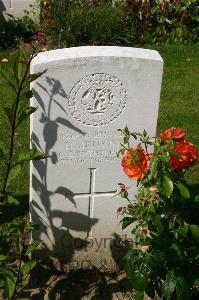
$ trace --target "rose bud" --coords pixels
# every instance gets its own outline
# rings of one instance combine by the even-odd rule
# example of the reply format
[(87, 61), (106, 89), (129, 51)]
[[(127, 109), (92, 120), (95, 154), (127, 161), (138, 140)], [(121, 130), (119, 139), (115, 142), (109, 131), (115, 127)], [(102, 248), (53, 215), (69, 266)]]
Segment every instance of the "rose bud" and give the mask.
[(149, 248), (149, 246), (141, 246), (141, 251), (144, 253), (148, 252)]
[(179, 128), (171, 127), (173, 128), (168, 129), (163, 133), (160, 134), (160, 140), (164, 143), (169, 140), (172, 140), (176, 142), (180, 142), (184, 141), (185, 137), (185, 133), (183, 129)]
[(126, 211), (126, 208), (124, 207), (119, 207), (117, 210), (117, 214), (119, 215), (123, 215)]
[(146, 228), (141, 228), (140, 235), (141, 233), (141, 236), (145, 237), (149, 236), (149, 230)]
[(157, 187), (154, 185), (152, 186), (150, 186), (149, 189), (150, 192), (153, 193), (157, 191)]
[(126, 190), (126, 186), (122, 183), (118, 183), (119, 187), (121, 192), (124, 192)]

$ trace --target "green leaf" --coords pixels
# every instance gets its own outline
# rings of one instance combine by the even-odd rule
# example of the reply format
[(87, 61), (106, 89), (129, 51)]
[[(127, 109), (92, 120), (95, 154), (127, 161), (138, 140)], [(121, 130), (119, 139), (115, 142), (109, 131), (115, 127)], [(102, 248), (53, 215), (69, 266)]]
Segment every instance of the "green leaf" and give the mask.
[(130, 132), (127, 126), (124, 128), (124, 133), (125, 135), (129, 135), (130, 133)]
[(39, 230), (40, 229), (40, 225), (39, 224), (35, 224), (30, 222), (28, 224), (28, 229), (31, 231), (35, 230)]
[(199, 194), (198, 194), (194, 197), (194, 201), (197, 203), (199, 203)]
[(121, 220), (122, 225), (122, 229), (124, 229), (134, 222), (135, 220), (131, 217), (126, 217)]
[(5, 295), (9, 298), (11, 298), (14, 292), (15, 288), (15, 282), (11, 279), (9, 277), (5, 277), (4, 279), (4, 283)]
[(155, 288), (153, 284), (153, 282), (149, 282), (149, 283), (145, 292), (146, 292), (148, 296), (152, 299), (156, 298), (155, 297)]
[(135, 300), (143, 300), (144, 298), (144, 291), (136, 291), (133, 298)]
[(11, 125), (12, 125), (13, 119), (13, 110), (11, 108), (7, 107), (3, 107), (6, 114)]
[(37, 261), (35, 260), (32, 260), (25, 262), (21, 268), (21, 271), (23, 275), (25, 275), (29, 273), (30, 273), (31, 270), (37, 265)]
[(190, 199), (190, 193), (187, 187), (181, 183), (177, 183), (176, 186), (182, 197), (186, 199)]
[(182, 253), (178, 245), (174, 243), (169, 247), (168, 252), (168, 261), (174, 266), (179, 266), (177, 265), (181, 264), (182, 260)]
[(7, 149), (5, 137), (1, 137), (0, 142), (1, 154), (2, 152), (5, 157), (5, 153), (7, 152)]
[(167, 300), (169, 300), (176, 287), (176, 279), (174, 274), (172, 270), (171, 272), (167, 273), (166, 278), (166, 280), (164, 281), (162, 286), (163, 294)]
[(45, 154), (40, 151), (36, 149), (31, 149), (29, 150), (23, 150), (19, 151), (17, 161), (18, 159), (18, 162), (34, 160), (38, 160), (43, 159), (47, 157)]
[(131, 254), (127, 256), (124, 262), (124, 268), (127, 275), (131, 283), (133, 288), (139, 291), (144, 291), (146, 288), (148, 283), (147, 276), (146, 274), (142, 274), (138, 268), (136, 262), (139, 262), (140, 258), (135, 254), (133, 255)]
[(171, 194), (172, 196), (173, 188), (173, 183), (172, 181), (168, 176), (164, 175), (163, 178), (163, 186), (167, 197), (170, 198)]
[(8, 180), (7, 185), (9, 185), (11, 181), (12, 181), (20, 174), (21, 170), (22, 169), (20, 164), (15, 165), (11, 170), (10, 169)]
[(17, 246), (17, 249), (19, 254), (21, 254), (23, 250), (22, 239), (21, 237), (17, 237), (17, 244), (16, 242)]
[(5, 155), (3, 149), (0, 148), (0, 159), (4, 159), (5, 157)]
[(165, 252), (160, 250), (160, 249), (153, 248), (152, 251), (152, 253), (157, 265), (160, 266), (162, 266), (164, 264), (166, 256), (166, 253)]
[(0, 289), (3, 289), (4, 285), (4, 280), (0, 279)]
[(26, 92), (22, 95), (29, 99), (33, 97), (33, 93), (32, 90), (30, 90)]
[(191, 232), (195, 241), (198, 242), (199, 242), (199, 226), (197, 225), (191, 224), (193, 225), (189, 225), (189, 229)]
[(26, 249), (25, 255), (28, 255), (36, 249), (42, 244), (42, 241), (36, 241), (34, 242), (28, 246), (27, 251)]
[(47, 70), (46, 68), (44, 71), (33, 74), (30, 74), (28, 80), (29, 83), (37, 79), (43, 75)]
[(129, 263), (133, 269), (135, 265), (136, 263), (137, 261), (138, 263), (139, 258), (137, 254), (135, 253), (134, 255), (132, 252), (128, 258), (127, 263)]
[(11, 206), (15, 206), (20, 204), (19, 201), (10, 195), (8, 195), (7, 197), (6, 195), (5, 201), (6, 205)]
[(145, 129), (144, 128), (143, 135), (145, 138), (147, 135), (147, 133)]
[(16, 275), (12, 269), (5, 267), (0, 267), (0, 274), (1, 274), (5, 277), (9, 277), (14, 283), (16, 279)]
[(117, 153), (117, 157), (121, 156), (119, 155), (124, 155), (125, 151), (125, 149), (121, 148), (123, 149), (120, 149)]
[(186, 280), (182, 277), (178, 277), (176, 280), (176, 294), (177, 300), (181, 300), (186, 299)]
[(17, 122), (16, 128), (27, 118), (38, 109), (34, 107), (29, 107), (25, 109), (21, 114), (18, 119), (18, 124)]
[(129, 274), (128, 275), (134, 289), (138, 290), (139, 291), (144, 291), (147, 287), (148, 283), (147, 274), (145, 273), (141, 273), (140, 270), (134, 270), (136, 271), (132, 272)]
[(0, 262), (5, 261), (8, 259), (8, 256), (6, 256), (2, 254), (0, 254)]
[(189, 228), (187, 223), (185, 221), (184, 224), (179, 227), (177, 231), (177, 232), (185, 238), (187, 237), (188, 230)]
[(150, 168), (150, 170), (151, 174), (150, 174), (152, 178), (155, 176), (158, 164), (158, 159), (156, 158), (155, 157), (152, 161)]

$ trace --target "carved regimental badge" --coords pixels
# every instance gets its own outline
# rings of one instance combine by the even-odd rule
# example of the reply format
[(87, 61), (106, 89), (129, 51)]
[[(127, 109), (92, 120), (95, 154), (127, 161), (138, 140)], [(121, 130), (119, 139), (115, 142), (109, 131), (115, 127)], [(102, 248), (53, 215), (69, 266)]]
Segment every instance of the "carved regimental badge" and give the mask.
[(72, 89), (70, 95), (68, 105), (69, 103), (69, 109), (72, 116), (79, 121), (84, 124), (92, 126), (98, 126), (105, 125), (117, 118), (121, 114), (124, 109), (126, 104), (127, 96), (126, 91), (122, 83), (114, 76), (108, 74), (100, 73), (90, 75), (86, 76), (79, 81), (75, 85)]

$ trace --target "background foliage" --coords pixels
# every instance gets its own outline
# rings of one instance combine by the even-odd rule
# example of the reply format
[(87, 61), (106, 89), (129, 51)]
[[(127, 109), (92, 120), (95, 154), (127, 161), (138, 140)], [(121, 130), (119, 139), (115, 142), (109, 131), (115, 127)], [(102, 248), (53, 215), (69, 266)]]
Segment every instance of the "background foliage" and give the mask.
[(111, 1), (97, 0), (99, 1), (77, 1), (49, 0), (43, 2), (41, 14), (42, 22), (41, 26), (48, 34), (54, 43), (60, 47), (68, 47), (88, 44), (95, 45), (116, 45), (130, 46), (148, 43), (198, 43), (199, 29), (199, 6), (197, 0), (175, 0), (171, 1), (163, 0), (145, 0), (147, 1), (136, 0), (116, 1), (114, 6)]
[[(35, 17), (36, 13), (34, 7), (31, 8), (31, 13), (26, 13), (24, 17), (20, 18), (11, 18), (7, 23), (0, 19), (0, 48), (16, 46), (20, 39), (29, 41), (33, 33), (37, 30), (41, 30), (47, 33), (50, 41), (50, 48), (63, 47), (69, 47), (83, 45), (117, 45), (128, 46), (143, 45), (147, 43), (153, 44), (168, 43), (199, 44), (199, 6), (197, 0), (148, 0), (144, 1), (138, 0), (116, 0), (114, 6), (111, 0), (43, 0), (41, 4), (40, 18)], [(34, 23), (29, 16), (34, 15)]]

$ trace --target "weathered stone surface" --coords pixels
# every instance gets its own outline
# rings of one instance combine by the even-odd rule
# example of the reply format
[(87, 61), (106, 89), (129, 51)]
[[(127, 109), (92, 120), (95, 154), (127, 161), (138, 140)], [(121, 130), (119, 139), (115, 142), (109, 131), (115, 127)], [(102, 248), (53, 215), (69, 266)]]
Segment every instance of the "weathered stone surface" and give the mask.
[[(40, 53), (33, 61), (30, 71), (35, 73), (47, 69), (46, 73), (33, 84), (34, 97), (32, 101), (33, 106), (39, 106), (38, 110), (34, 113), (31, 122), (31, 146), (42, 150), (49, 156), (46, 160), (34, 162), (31, 166), (30, 197), (31, 211), (31, 217), (34, 222), (42, 224), (38, 235), (43, 241), (50, 253), (66, 261), (74, 260), (94, 264), (113, 265), (111, 254), (116, 261), (121, 252), (121, 248), (113, 240), (122, 234), (117, 213), (117, 208), (127, 204), (119, 197), (113, 197), (118, 187), (117, 183), (122, 182), (128, 185), (132, 184), (124, 175), (120, 165), (121, 163), (116, 154), (119, 148), (121, 138), (117, 129), (127, 126), (134, 131), (142, 131), (146, 129), (149, 134), (155, 136), (162, 74), (163, 61), (157, 51), (143, 49), (116, 47), (87, 47), (63, 49)], [(136, 193), (136, 186), (133, 182), (132, 193)]]

